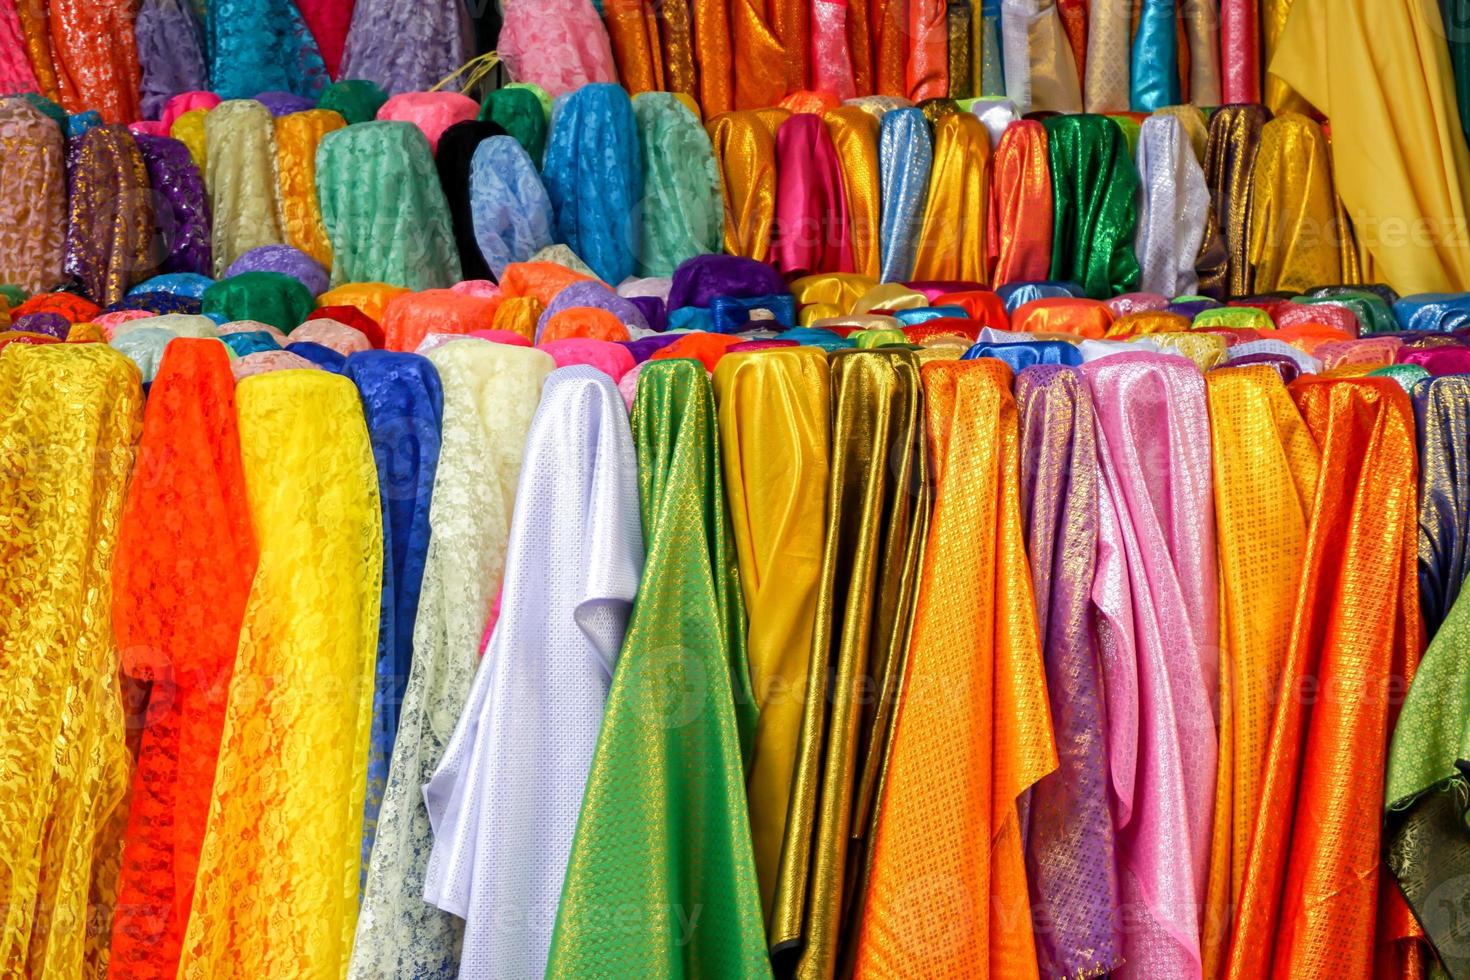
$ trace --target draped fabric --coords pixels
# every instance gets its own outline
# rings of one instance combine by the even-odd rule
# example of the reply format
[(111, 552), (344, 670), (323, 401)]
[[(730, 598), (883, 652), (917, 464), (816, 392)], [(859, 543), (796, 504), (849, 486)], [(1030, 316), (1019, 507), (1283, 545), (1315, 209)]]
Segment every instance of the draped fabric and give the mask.
[(475, 234), (472, 210), (471, 173), (473, 157), (481, 144), (491, 137), (506, 135), (501, 127), (490, 121), (466, 120), (450, 126), (440, 136), (435, 155), (440, 182), (448, 207), (461, 268), (461, 277), (466, 280), (482, 280), (490, 278), (490, 269), (478, 246)]
[(887, 775), (888, 740), (907, 652), (911, 617), (927, 529), (931, 492), (922, 414), (923, 398), (917, 355), (901, 349), (839, 351), (829, 360), (832, 436), (823, 549), (802, 718), (776, 893), (767, 932), (777, 972), (805, 978), (831, 977), (852, 952), (880, 786)]
[(284, 242), (302, 251), (326, 268), (333, 266), (333, 251), (322, 223), (321, 213), (317, 198), (316, 168), (317, 150), (325, 134), (345, 127), (348, 123), (337, 113), (323, 108), (285, 115), (274, 120), (279, 220)]
[(774, 228), (777, 185), (776, 149), (774, 132), (755, 111), (739, 111), (720, 115), (707, 124), (720, 176), (724, 210), (724, 252), (765, 262), (768, 257)]
[(1083, 109), (1082, 88), (1077, 64), (1056, 7), (1055, 0), (1001, 0), (1001, 14), (1005, 94), (1022, 113), (1034, 111), (1079, 112)]
[[(109, 921), (117, 881), (130, 766), (118, 678), (119, 656), (109, 613), (113, 560), (142, 412), (136, 369), (122, 356), (102, 345), (11, 345), (0, 358), (0, 449), (10, 461), (0, 476), (0, 553), (6, 557), (5, 603), (0, 604), (0, 679), (12, 709), (0, 735), (4, 810), (0, 839), (6, 859), (0, 867), (0, 970), (14, 976), (99, 976), (107, 971)], [(64, 411), (36, 412), (38, 405), (67, 406)], [(88, 930), (101, 913), (101, 932)]]
[[(632, 94), (665, 89), (663, 55), (660, 46), (658, 13), (644, 0), (614, 0), (604, 4), (602, 12), (612, 51), (617, 64), (620, 83)], [(687, 7), (678, 11), (687, 19)]]
[(853, 272), (851, 232), (848, 223), (847, 202), (840, 166), (832, 139), (819, 115), (799, 112), (783, 122), (776, 135), (776, 148), (779, 165), (775, 210), (774, 259), (784, 275), (790, 277), (823, 272)]
[(1097, 410), (1102, 489), (1097, 567), (1092, 593), (1098, 612), (1109, 721), (1109, 752), (1121, 903), (1135, 912), (1123, 937), (1124, 977), (1183, 976), (1200, 972), (1200, 908), (1205, 895), (1210, 849), (1216, 764), (1218, 600), (1205, 385), (1193, 363), (1174, 355), (1126, 353), (1103, 357), (1083, 365)]
[(412, 658), (412, 644), (429, 539), (429, 506), (437, 468), (443, 412), (443, 392), (437, 372), (428, 360), (417, 355), (382, 351), (361, 351), (346, 358), (339, 371), (357, 386), (373, 451), (382, 513), (384, 565), (364, 803), (361, 867), (368, 866)]
[(201, 302), (202, 312), (222, 315), (226, 322), (245, 320), (258, 321), (286, 332), (303, 322), (314, 306), (310, 292), (298, 280), (280, 273), (263, 271), (243, 273), (217, 282), (206, 290)]
[(1456, 602), (1470, 565), (1470, 556), (1466, 553), (1464, 533), (1470, 523), (1470, 491), (1461, 475), (1470, 450), (1470, 379), (1451, 377), (1438, 378), (1410, 389), (1416, 416), (1419, 453), (1418, 578), (1423, 624), (1426, 636), (1434, 638)]
[[(1422, 644), (1415, 569), (1415, 461), (1412, 414), (1408, 397), (1392, 379), (1303, 379), (1293, 384), (1290, 392), (1321, 455), (1320, 474), (1309, 511), (1299, 590), (1265, 753), (1262, 781), (1234, 919), (1227, 974), (1232, 977), (1329, 975), (1366, 976), (1373, 970), (1375, 933), (1391, 919), (1396, 898), (1386, 891), (1380, 908), (1380, 826), (1386, 746), (1393, 721), (1393, 693), (1410, 680)], [(1330, 697), (1311, 697), (1313, 691), (1332, 692)]]
[[(49, 26), (35, 25), (50, 36), (46, 68), (37, 72), (47, 94), (73, 114), (95, 109), (107, 124), (124, 124), (139, 118), (139, 66), (134, 30), (134, 5), (128, 0), (49, 0), (43, 5), (25, 5), (49, 20)], [(32, 40), (32, 65), (48, 42), (44, 40)], [(25, 25), (28, 36), (32, 25)]]
[(151, 189), (157, 236), (168, 249), (159, 259), (158, 270), (164, 273), (207, 275), (212, 271), (211, 232), (207, 190), (201, 173), (189, 155), (187, 147), (179, 141), (167, 137), (139, 135), (133, 137), (146, 169), (148, 184)]
[(634, 274), (641, 223), (640, 209), (644, 186), (644, 174), (638, 142), (637, 123), (627, 92), (614, 84), (593, 84), (573, 92), (560, 107), (550, 134), (542, 174), (555, 217), (557, 240), (569, 246), (604, 282), (617, 283)]
[(1046, 977), (1095, 975), (1120, 966), (1122, 954), (1112, 819), (1110, 811), (1106, 721), (1103, 710), (1103, 666), (1095, 634), (1096, 611), (1090, 596), (1095, 566), (1101, 480), (1098, 467), (1095, 411), (1085, 378), (1077, 368), (1048, 366), (1023, 369), (1014, 381), (1020, 421), (1020, 515), (1026, 535), (1058, 767), (1033, 786), (1022, 823), (1030, 901), (1039, 908), (1035, 918), (1050, 924), (1035, 936), (1039, 974)]
[(554, 98), (590, 83), (616, 82), (617, 74), (606, 31), (593, 4), (587, 0), (556, 0), (550, 3), (516, 0), (504, 5), (504, 20), (495, 47), (511, 76), (519, 81), (536, 85)]
[(1301, 292), (1316, 284), (1337, 279), (1341, 269), (1334, 196), (1328, 151), (1320, 126), (1298, 113), (1284, 113), (1263, 126), (1251, 179), (1251, 213), (1247, 258), (1253, 268), (1252, 288), (1257, 292), (1285, 291)]
[(828, 367), (824, 353), (812, 347), (727, 356), (717, 365), (713, 381), (719, 408), (720, 446), (745, 609), (749, 618), (747, 637), (752, 686), (760, 713), (747, 786), (756, 867), (764, 907), (769, 911), (774, 901), (803, 713), (800, 693), (806, 690), (822, 563), (822, 541), (827, 496), (829, 411)]
[(260, 245), (283, 243), (277, 199), (276, 153), (273, 118), (264, 107), (250, 99), (225, 102), (204, 116), (206, 143), (205, 178), (210, 197), (214, 275), (220, 277), (239, 256)]
[(880, 278), (884, 283), (912, 279), (934, 159), (933, 140), (928, 122), (920, 109), (896, 109), (885, 114), (881, 123), (879, 155), (882, 204)]
[(175, 977), (208, 812), (228, 689), (257, 554), (247, 503), (235, 407), (234, 382), (224, 347), (210, 339), (182, 339), (170, 344), (150, 390), (138, 456), (119, 530), (113, 577), (112, 620), (124, 674), (139, 685), (151, 685), (133, 784), (112, 938), (111, 975), (138, 979)]
[(881, 121), (879, 117), (857, 106), (843, 105), (822, 114), (839, 161), (848, 213), (848, 224), (855, 271), (875, 280), (880, 274), (881, 182), (878, 151)]
[(903, 95), (916, 103), (926, 99), (945, 97), (949, 93), (947, 12), (944, 0), (912, 0), (907, 5), (907, 16), (904, 24), (907, 44), (905, 63), (905, 81)]
[(532, 977), (544, 973), (558, 901), (610, 683), (644, 562), (643, 539), (637, 503), (637, 463), (625, 408), (611, 379), (591, 367), (573, 366), (551, 372), (530, 428), (506, 557), (504, 587), (491, 644), (441, 763), (425, 791), (435, 838), (424, 889), (428, 901), (466, 920), (461, 972), (465, 976)]
[(471, 216), (477, 247), (491, 275), (498, 280), (509, 264), (527, 261), (540, 250), (552, 244), (554, 220), (550, 201), (531, 157), (519, 142), (509, 136), (492, 136), (477, 147), (470, 163), (469, 186)]
[(548, 126), (547, 111), (543, 103), (546, 94), (527, 84), (513, 83), (489, 93), (482, 104), (478, 118), (494, 121), (508, 134), (518, 140), (538, 169), (544, 152)]
[[(764, 0), (729, 0), (729, 28), (732, 45), (733, 75), (733, 108), (741, 110), (757, 109), (776, 104), (788, 89), (788, 63), (782, 41), (776, 32), (776, 18), (782, 16), (781, 4), (767, 4)], [(866, 24), (859, 29), (866, 35)]]
[(388, 96), (429, 90), (467, 61), (472, 43), (468, 12), (458, 0), (356, 0), (342, 56), (340, 77), (367, 80), (380, 86)]
[(989, 134), (979, 119), (967, 112), (947, 116), (934, 127), (934, 162), (913, 271), (914, 278), (921, 280), (952, 280), (985, 283), (990, 282), (990, 256), (987, 243), (991, 158)]
[(680, 263), (697, 255), (720, 252), (724, 236), (723, 213), (719, 174), (709, 136), (695, 114), (672, 93), (645, 93), (633, 101), (644, 175), (641, 229), (639, 233), (636, 268), (639, 277), (671, 275)]
[(1195, 265), (1207, 230), (1207, 216), (1212, 206), (1202, 167), (1193, 152), (1182, 124), (1171, 115), (1155, 115), (1144, 121), (1137, 150), (1137, 164), (1142, 186), (1135, 249), (1140, 269), (1139, 289), (1169, 297), (1194, 294), (1200, 286)]
[[(1466, 188), (1470, 186), (1470, 150), (1461, 136), (1449, 55), (1440, 35), (1444, 26), (1426, 4), (1396, 4), (1386, 8), (1369, 0), (1295, 0), (1269, 68), (1273, 74), (1332, 121), (1337, 189), (1350, 221), (1361, 232), (1366, 264), (1405, 293), (1470, 289), (1470, 245), (1461, 232), (1467, 219)], [(1390, 233), (1394, 227), (1408, 227), (1410, 235)]]
[(1253, 277), (1249, 254), (1252, 237), (1252, 183), (1262, 129), (1271, 116), (1260, 105), (1227, 105), (1216, 111), (1210, 118), (1204, 164), (1207, 182), (1225, 252), (1226, 270), (1223, 287), (1229, 295), (1245, 295), (1251, 293)]
[(153, 208), (146, 201), (150, 191), (147, 168), (131, 134), (123, 126), (98, 126), (77, 139), (68, 153), (68, 219), (65, 271), (79, 280), (87, 293), (101, 305), (109, 305), (122, 299), (128, 288), (155, 272)]
[(1087, 296), (1100, 299), (1138, 289), (1139, 269), (1132, 247), (1138, 214), (1139, 175), (1119, 126), (1108, 118), (1092, 115), (1051, 117), (1045, 121), (1053, 183), (1053, 247), (1050, 279), (1080, 283)]
[(350, 126), (373, 120), (387, 99), (387, 94), (373, 82), (361, 79), (343, 79), (325, 87), (318, 101), (317, 108), (338, 112)]
[[(236, 392), (247, 500), (259, 547), (259, 562), (247, 602), (220, 741), (219, 759), (178, 975), (190, 980), (239, 971), (260, 975), (341, 976), (350, 947), (356, 906), (366, 756), (369, 738), (382, 561), (380, 512), (369, 439), (352, 382), (323, 371), (281, 371), (248, 379)], [(277, 914), (287, 904), (296, 915)]]
[(27, 54), (25, 37), (15, 0), (0, 0), (0, 95), (39, 91), (40, 86)]
[(1222, 977), (1230, 938), (1231, 908), (1244, 883), (1248, 849), (1265, 778), (1266, 753), (1282, 668), (1287, 654), (1319, 464), (1318, 447), (1276, 371), (1265, 365), (1214, 370), (1205, 375), (1210, 413), (1216, 536), (1221, 588), (1219, 748), (1209, 880), (1202, 933), (1204, 976)]
[(484, 629), (501, 582), (523, 449), (545, 378), (553, 368), (551, 357), (539, 351), (466, 338), (431, 350), (427, 356), (440, 376), (444, 399), (440, 452), (429, 514), (430, 535), (413, 638), (413, 651), (348, 974), (353, 978), (452, 977), (457, 971), (462, 925), (458, 919), (425, 903), (422, 898), (433, 836), (421, 789), (437, 768), (470, 692)]
[[(705, 370), (690, 359), (648, 361), (641, 370), (632, 421), (637, 457), (641, 525), (648, 530), (646, 563), (615, 670), (571, 852), (546, 971), (548, 978), (580, 977), (599, 972), (640, 977), (665, 971), (688, 975), (731, 973), (751, 977), (770, 976), (743, 786), (756, 720), (745, 650), (745, 619), (716, 449), (714, 403)], [(626, 909), (651, 928), (628, 931), (605, 914), (608, 908)], [(686, 916), (699, 909), (697, 929)]]
[(12, 283), (30, 292), (47, 289), (59, 283), (63, 277), (67, 223), (67, 207), (64, 141), (60, 130), (38, 110), (20, 99), (0, 99), (0, 212), (8, 216), (4, 225), (0, 225), (0, 282)]
[(208, 89), (208, 66), (201, 27), (189, 0), (144, 0), (137, 9), (134, 31), (140, 74), (140, 114), (145, 119), (162, 119), (167, 103), (177, 95)]
[(1182, 0), (1141, 0), (1132, 45), (1129, 109), (1139, 112), (1149, 112), (1181, 101), (1177, 43), (1176, 4)]
[(296, 0), (302, 18), (319, 51), (328, 79), (340, 78), (340, 66), (353, 11), (354, 0)]
[(333, 250), (332, 281), (334, 285), (355, 282), (383, 282), (413, 290), (443, 288), (462, 279), (448, 207), (438, 181), (427, 139), (415, 125), (405, 122), (379, 121), (351, 126), (325, 135), (318, 146), (316, 184), (322, 221)]
[(329, 80), (318, 46), (293, 0), (210, 0), (205, 20), (205, 38), (210, 70), (210, 88), (224, 100), (247, 99), (264, 92), (288, 92), (315, 100)]
[[(930, 363), (923, 368), (927, 429), (934, 462), (934, 504), (901, 689), (890, 735), (887, 772), (875, 819), (854, 975), (879, 977), (985, 969), (990, 976), (1037, 976), (1037, 963), (1030, 916), (1019, 800), (1040, 778), (1057, 768), (1038, 631), (1021, 521), (1019, 439), (1010, 368), (993, 359)], [(914, 882), (945, 881), (944, 887), (915, 891)]]
[(1010, 283), (1041, 280), (1049, 274), (1052, 256), (1053, 196), (1045, 126), (1033, 120), (1021, 120), (1009, 126), (996, 145), (991, 165), (990, 198), (987, 213), (987, 244), (993, 260), (992, 281), (998, 286)]

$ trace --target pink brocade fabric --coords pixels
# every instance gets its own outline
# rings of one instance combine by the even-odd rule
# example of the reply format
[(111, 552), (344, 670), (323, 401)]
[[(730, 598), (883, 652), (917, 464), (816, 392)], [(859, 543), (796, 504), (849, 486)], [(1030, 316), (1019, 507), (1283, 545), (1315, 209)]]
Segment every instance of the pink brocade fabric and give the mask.
[(28, 92), (39, 92), (39, 86), (26, 52), (26, 43), (14, 0), (0, 0), (0, 96)]
[(1259, 28), (1258, 0), (1222, 0), (1219, 13), (1219, 40), (1221, 51), (1221, 100), (1223, 104), (1260, 102), (1261, 86), (1261, 70), (1258, 40)]
[(848, 26), (849, 8), (846, 0), (812, 0), (810, 25), (812, 49), (812, 87), (817, 90), (831, 93), (844, 101), (857, 96), (853, 66), (848, 47)]
[(777, 132), (778, 183), (775, 212), (775, 241), (773, 251), (781, 271), (789, 277), (824, 272), (849, 272), (854, 271), (846, 200), (839, 159), (825, 123), (815, 114), (796, 114), (785, 121)]

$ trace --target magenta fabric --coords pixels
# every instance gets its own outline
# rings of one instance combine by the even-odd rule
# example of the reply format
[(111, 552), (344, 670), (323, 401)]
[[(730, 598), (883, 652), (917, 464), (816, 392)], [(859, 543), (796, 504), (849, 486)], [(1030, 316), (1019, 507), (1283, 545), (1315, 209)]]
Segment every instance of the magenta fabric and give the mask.
[(26, 52), (25, 40), (14, 0), (0, 0), (0, 96), (39, 91), (39, 86)]
[(790, 116), (777, 131), (778, 186), (775, 211), (774, 256), (781, 271), (788, 279), (815, 273), (854, 271), (845, 192), (838, 156), (825, 123), (818, 115), (803, 113)]
[(212, 92), (204, 91), (194, 91), (181, 93), (172, 97), (165, 104), (159, 120), (165, 127), (164, 135), (168, 135), (168, 129), (177, 118), (186, 112), (198, 109), (211, 110), (220, 104), (221, 98)]
[(558, 368), (573, 365), (588, 365), (606, 373), (615, 383), (635, 367), (633, 356), (619, 343), (586, 338), (565, 338), (551, 341), (538, 345), (539, 349), (552, 356)]
[(1445, 346), (1426, 349), (1399, 349), (1397, 356), (1397, 363), (1418, 365), (1434, 376), (1470, 373), (1470, 348), (1454, 346)]
[(159, 121), (149, 120), (140, 120), (128, 124), (128, 130), (136, 135), (169, 138), (170, 132), (169, 127)]
[(727, 353), (731, 354), (766, 350), (771, 349), (800, 346), (799, 342), (792, 340), (787, 340), (775, 338), (748, 341), (736, 344), (727, 349)]
[(435, 92), (409, 92), (390, 97), (379, 110), (377, 119), (409, 122), (419, 127), (428, 140), (432, 149), (437, 151), (438, 142), (444, 131), (456, 123), (476, 119), (480, 107), (473, 99), (455, 92), (439, 91)]
[(354, 6), (353, 0), (296, 0), (296, 6), (317, 44), (321, 57), (330, 76), (334, 80), (339, 78), (340, 66)]
[(987, 285), (970, 281), (915, 281), (904, 284), (909, 288), (925, 296), (930, 305), (943, 305), (936, 302), (939, 298), (951, 293), (988, 291)]

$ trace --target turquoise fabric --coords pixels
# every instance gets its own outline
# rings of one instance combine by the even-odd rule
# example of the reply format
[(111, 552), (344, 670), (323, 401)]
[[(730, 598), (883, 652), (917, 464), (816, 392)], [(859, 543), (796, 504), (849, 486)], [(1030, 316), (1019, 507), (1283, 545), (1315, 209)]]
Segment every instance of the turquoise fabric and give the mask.
[(641, 277), (671, 276), (681, 262), (696, 255), (722, 252), (724, 214), (720, 175), (707, 131), (694, 113), (670, 92), (641, 93), (633, 102), (644, 169), (642, 224), (636, 272)]
[(1147, 112), (1178, 103), (1181, 98), (1177, 45), (1175, 0), (1143, 0), (1137, 28), (1133, 40), (1131, 60), (1130, 107), (1133, 111)]
[(211, 0), (205, 20), (206, 48), (212, 90), (223, 100), (252, 98), (257, 93), (283, 91), (316, 100), (329, 78), (317, 45), (293, 0)]

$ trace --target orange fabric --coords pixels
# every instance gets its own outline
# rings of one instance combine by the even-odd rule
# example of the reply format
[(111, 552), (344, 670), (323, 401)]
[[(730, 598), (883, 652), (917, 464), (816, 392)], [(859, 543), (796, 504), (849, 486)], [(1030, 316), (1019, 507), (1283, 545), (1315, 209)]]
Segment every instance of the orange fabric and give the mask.
[(914, 102), (947, 96), (949, 91), (948, 64), (948, 34), (947, 3), (943, 0), (909, 0), (907, 17), (908, 45), (905, 73), (905, 95)]
[(791, 92), (778, 105), (794, 114), (806, 113), (819, 115), (837, 107), (841, 104), (840, 100), (832, 93), (806, 90)]
[(971, 345), (977, 340), (980, 330), (985, 325), (975, 320), (945, 317), (903, 327), (902, 331), (906, 339), (911, 343), (920, 344), (940, 338), (955, 338)]
[(1143, 311), (1127, 314), (1113, 321), (1106, 330), (1105, 336), (1110, 339), (1162, 333), (1188, 332), (1190, 328), (1190, 318), (1161, 310), (1159, 311)]
[(1072, 334), (1081, 337), (1095, 339), (1104, 337), (1115, 319), (1111, 309), (1102, 301), (1079, 298), (1051, 298), (1037, 300), (1024, 304), (1014, 311), (1011, 318), (1014, 331), (1031, 333), (1048, 332)]
[(492, 328), (497, 308), (502, 300), (500, 296), (487, 297), (475, 296), (446, 289), (437, 289), (400, 296), (388, 305), (382, 321), (386, 350), (414, 352), (428, 333), (465, 334), (475, 330)]
[(508, 264), (500, 278), (500, 290), (503, 297), (531, 296), (538, 300), (543, 307), (547, 306), (560, 290), (571, 283), (593, 278), (556, 263), (547, 262), (524, 262)]
[(965, 309), (970, 318), (979, 321), (982, 326), (1008, 330), (1011, 322), (1003, 301), (994, 292), (982, 290), (943, 293), (933, 300), (934, 306), (959, 306)]
[(511, 332), (518, 334), (527, 340), (534, 342), (537, 324), (544, 309), (543, 304), (533, 296), (517, 296), (503, 299), (496, 311), (492, 329)]
[(702, 362), (707, 371), (713, 372), (720, 359), (724, 356), (729, 347), (742, 342), (746, 339), (739, 336), (709, 333), (691, 333), (654, 353), (650, 359), (692, 358)]
[(1298, 347), (1308, 353), (1314, 353), (1317, 348), (1327, 343), (1350, 341), (1355, 339), (1354, 335), (1329, 324), (1313, 321), (1306, 321), (1270, 332), (1263, 332), (1262, 337), (1280, 340)]
[(786, 55), (782, 43), (773, 30), (774, 24), (767, 18), (765, 0), (730, 0), (730, 33), (733, 47), (734, 69), (734, 107), (738, 109), (757, 109), (777, 103), (786, 91)]
[(542, 343), (571, 338), (585, 338), (613, 342), (630, 340), (626, 326), (610, 310), (594, 307), (572, 307), (560, 311), (550, 316), (537, 342)]
[(125, 675), (151, 687), (134, 780), (112, 936), (110, 977), (134, 980), (175, 977), (211, 798), (217, 754), (241, 624), (258, 557), (248, 506), (237, 428), (233, 378), (225, 347), (216, 340), (181, 338), (169, 343), (152, 385), (113, 565), (113, 623)]
[(1021, 980), (1038, 976), (1017, 801), (1030, 786), (1057, 767), (1030, 574), (1022, 536), (1017, 409), (1011, 393), (1012, 371), (997, 359), (971, 361), (932, 361), (923, 367), (927, 428), (936, 492), (900, 699), (892, 731), (887, 780), (873, 834), (869, 884), (856, 951), (855, 978), (985, 976)]
[(620, 83), (632, 94), (664, 88), (660, 38), (654, 5), (641, 0), (607, 0), (603, 7), (603, 16), (617, 65)]
[(33, 295), (10, 311), (11, 317), (15, 318), (34, 313), (57, 313), (73, 324), (92, 319), (101, 312), (101, 308), (87, 299), (71, 293), (54, 292)]
[(101, 327), (90, 321), (74, 324), (69, 331), (65, 343), (105, 343), (107, 339), (104, 335)]
[(50, 42), (59, 102), (70, 113), (79, 113), (89, 109), (96, 109), (108, 124), (129, 123), (140, 118), (139, 99), (140, 73), (133, 28), (135, 6), (131, 0), (49, 0)]
[(316, 297), (318, 309), (339, 306), (354, 307), (375, 322), (381, 323), (386, 308), (394, 299), (412, 291), (403, 287), (377, 282), (343, 284)]
[(992, 281), (995, 285), (1047, 279), (1049, 275), (1052, 253), (1053, 198), (1046, 132), (1041, 123), (1034, 120), (1022, 120), (1011, 124), (1002, 136), (992, 156), (990, 193), (991, 198), (987, 220), (989, 252), (993, 258)]

